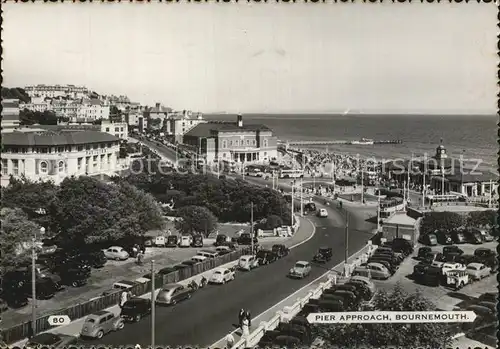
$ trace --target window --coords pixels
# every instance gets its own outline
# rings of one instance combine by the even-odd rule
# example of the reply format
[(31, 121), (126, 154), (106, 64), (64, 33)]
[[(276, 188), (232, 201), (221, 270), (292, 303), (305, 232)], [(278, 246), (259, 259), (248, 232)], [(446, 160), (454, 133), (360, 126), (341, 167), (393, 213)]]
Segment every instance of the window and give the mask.
[(108, 143), (107, 146), (109, 148), (111, 148), (112, 144), (113, 143)]
[(81, 145), (78, 145), (77, 147), (77, 151), (83, 151), (84, 149), (85, 148)]
[(222, 147), (223, 149), (227, 148), (227, 141), (223, 140), (225, 141), (222, 141)]
[(47, 147), (43, 147), (40, 149), (41, 153), (48, 153), (48, 148)]
[(82, 159), (81, 157), (77, 159), (77, 169), (80, 170), (81, 170), (83, 161), (83, 157)]
[(124, 131), (124, 127), (122, 127), (120, 129), (122, 133)]
[(93, 149), (98, 149), (99, 145), (98, 144), (94, 144), (93, 147)]
[(256, 140), (254, 140), (256, 139), (252, 140), (252, 145), (255, 146), (256, 144)]
[(117, 132), (119, 132), (119, 127), (115, 127), (114, 131)]
[(108, 127), (106, 127), (106, 132), (109, 132), (110, 130), (110, 128)]
[(88, 143), (85, 147), (86, 150), (90, 150), (91, 148), (91, 147)]
[(49, 167), (47, 162), (45, 161), (41, 161), (39, 165), (40, 167), (40, 172), (43, 174), (47, 174), (48, 172), (48, 167)]
[(93, 159), (94, 166), (97, 166), (98, 161), (98, 157), (99, 156), (95, 155), (94, 154)]
[(247, 146), (250, 145), (250, 139), (249, 141), (247, 138), (246, 143)]
[(105, 143), (101, 143), (100, 146), (101, 149), (103, 149), (107, 146), (106, 145)]
[(7, 159), (2, 159), (1, 164), (1, 170), (2, 175), (7, 175), (8, 173), (8, 163)]
[(64, 161), (59, 161), (58, 166), (58, 171), (59, 173), (63, 173), (65, 170), (65, 165)]
[(266, 139), (264, 139), (263, 144), (264, 147), (268, 147), (268, 140)]
[(60, 153), (64, 152), (64, 147), (60, 146), (58, 147), (57, 148), (57, 152)]
[(244, 140), (240, 140), (240, 145), (243, 146), (244, 144)]
[(111, 163), (111, 154), (107, 154), (107, 162), (109, 166)]
[(226, 153), (224, 153), (222, 155), (224, 159), (226, 157)]

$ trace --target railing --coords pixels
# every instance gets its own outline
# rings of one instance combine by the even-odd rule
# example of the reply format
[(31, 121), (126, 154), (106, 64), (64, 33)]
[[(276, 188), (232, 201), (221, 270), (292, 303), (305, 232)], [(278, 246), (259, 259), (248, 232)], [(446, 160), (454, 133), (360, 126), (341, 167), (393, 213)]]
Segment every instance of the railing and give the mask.
[[(68, 315), (71, 320), (75, 320), (98, 311), (118, 304), (121, 291), (117, 289), (117, 292), (104, 296), (92, 299), (88, 301), (80, 303), (68, 308), (53, 311), (38, 318), (36, 322), (36, 334), (55, 327), (49, 325), (48, 318), (53, 315)], [(178, 282), (225, 264), (239, 259), (239, 257), (248, 253), (247, 249), (242, 249), (219, 257), (205, 261), (199, 264), (179, 270), (175, 272), (164, 275), (158, 275), (155, 281), (155, 288), (159, 289), (165, 284)], [(30, 332), (31, 324), (30, 320), (25, 322), (3, 330), (3, 335), (5, 343), (12, 343), (26, 338)], [(151, 292), (151, 280), (150, 282), (134, 285), (130, 290), (135, 296), (139, 296)]]

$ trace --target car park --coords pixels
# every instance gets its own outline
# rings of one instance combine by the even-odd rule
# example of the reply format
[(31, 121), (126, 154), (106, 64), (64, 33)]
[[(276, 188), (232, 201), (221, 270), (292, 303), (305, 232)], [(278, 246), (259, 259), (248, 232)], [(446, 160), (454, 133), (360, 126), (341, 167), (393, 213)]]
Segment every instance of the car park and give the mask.
[(474, 280), (479, 280), (490, 275), (491, 272), (491, 268), (481, 263), (471, 263), (467, 265), (466, 270), (469, 275), (469, 277), (473, 279)]
[(256, 257), (259, 265), (266, 265), (275, 262), (278, 258), (276, 254), (270, 250), (262, 249), (257, 252)]
[(101, 339), (104, 335), (110, 332), (121, 330), (124, 328), (125, 324), (122, 318), (109, 311), (101, 310), (90, 315), (86, 317), (80, 333), (80, 336), (85, 338), (86, 337)]
[(116, 260), (127, 260), (129, 257), (129, 253), (123, 248), (119, 246), (112, 246), (105, 250), (104, 249), (104, 253), (107, 259)]
[(177, 247), (179, 243), (179, 239), (177, 235), (171, 235), (167, 237), (166, 246), (167, 247)]
[(151, 312), (151, 299), (140, 298), (138, 297), (134, 297), (127, 301), (126, 301), (122, 308), (121, 313), (121, 317), (127, 321), (131, 321), (136, 322), (140, 321), (142, 317), (149, 315)]
[(214, 250), (199, 250), (197, 253), (197, 255), (206, 257), (210, 259), (213, 259), (219, 256), (218, 252)]
[(328, 213), (326, 209), (322, 208), (317, 211), (317, 216), (321, 218), (324, 218), (328, 217)]
[(223, 234), (219, 234), (218, 236), (217, 234), (216, 240), (214, 244), (214, 246), (219, 246), (224, 245), (224, 243), (228, 242), (228, 240), (227, 235)]
[(357, 267), (356, 266), (355, 271), (367, 270), (369, 275), (374, 279), (380, 279), (384, 280), (389, 278), (391, 275), (390, 271), (383, 265), (379, 263), (374, 262), (370, 262), (363, 266)]
[(273, 252), (277, 254), (278, 258), (282, 258), (288, 255), (290, 251), (285, 245), (281, 244), (274, 244), (271, 249)]
[(239, 258), (238, 263), (238, 268), (242, 270), (246, 270), (249, 271), (257, 267), (258, 267), (258, 262), (254, 255), (244, 255)]
[(166, 305), (174, 305), (181, 301), (186, 300), (191, 298), (193, 291), (190, 287), (185, 287), (179, 284), (167, 284), (162, 287), (158, 294), (156, 298), (156, 303)]
[(349, 280), (349, 281), (358, 282), (365, 284), (370, 290), (373, 294), (376, 291), (374, 283), (369, 278), (361, 276), (351, 276), (351, 277)]
[(290, 270), (288, 275), (292, 278), (302, 278), (306, 277), (310, 274), (311, 270), (311, 266), (309, 262), (305, 261), (299, 261), (295, 263), (295, 264)]
[(216, 268), (213, 272), (209, 280), (209, 283), (222, 284), (224, 284), (235, 279), (235, 271), (228, 268), (224, 268), (220, 267), (221, 268)]
[(451, 234), (445, 231), (438, 231), (435, 233), (438, 243), (444, 245), (452, 245), (453, 243), (452, 237)]
[[(240, 245), (251, 245), (252, 243), (252, 238), (250, 233), (242, 233), (237, 239), (237, 243)], [(258, 242), (258, 238), (254, 236), (253, 239), (253, 244), (257, 244)]]
[(191, 235), (182, 235), (179, 240), (179, 247), (183, 247), (186, 248), (191, 246), (192, 244), (193, 239)]
[(419, 242), (425, 245), (432, 246), (436, 246), (438, 243), (436, 235), (431, 233), (427, 233), (429, 234), (424, 234), (419, 237)]
[(319, 251), (315, 254), (313, 258), (313, 262), (318, 263), (325, 263), (331, 260), (333, 253), (333, 249), (330, 247), (321, 247), (317, 250)]
[(62, 349), (67, 347), (71, 345), (75, 345), (77, 342), (77, 337), (58, 333), (53, 333), (45, 332), (34, 336), (28, 340), (25, 346), (27, 348), (37, 348), (42, 347), (46, 348), (48, 347), (52, 349)]

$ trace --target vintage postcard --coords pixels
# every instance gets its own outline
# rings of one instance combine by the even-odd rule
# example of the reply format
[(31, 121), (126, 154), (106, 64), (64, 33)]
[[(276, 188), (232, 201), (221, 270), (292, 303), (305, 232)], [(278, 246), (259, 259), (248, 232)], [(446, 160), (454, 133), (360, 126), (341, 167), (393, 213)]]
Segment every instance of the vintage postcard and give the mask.
[(0, 299), (0, 344), (7, 347), (208, 348), (497, 348), (498, 246), (498, 103), (497, 6), (491, 1), (305, 1), (36, 1), (3, 1), (2, 6), (2, 61)]

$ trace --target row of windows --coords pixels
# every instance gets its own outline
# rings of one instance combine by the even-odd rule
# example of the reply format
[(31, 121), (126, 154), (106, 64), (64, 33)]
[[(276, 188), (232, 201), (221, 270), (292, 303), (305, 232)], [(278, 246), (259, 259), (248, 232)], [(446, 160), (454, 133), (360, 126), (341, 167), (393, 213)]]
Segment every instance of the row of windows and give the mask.
[[(38, 153), (57, 153), (68, 152), (72, 150), (81, 151), (86, 150), (97, 149), (102, 148), (100, 149), (111, 148), (114, 143), (96, 143), (94, 144), (88, 144), (84, 145), (72, 146), (66, 145), (68, 146), (46, 147), (33, 147), (31, 152)], [(28, 147), (16, 147), (8, 146), (3, 149), (3, 153), (29, 153)]]
[[(115, 127), (114, 130), (116, 132), (124, 132), (124, 127)], [(106, 132), (110, 132), (110, 128), (108, 127), (106, 127)]]
[[(229, 141), (229, 145), (232, 146), (244, 146), (245, 144), (248, 146), (256, 146), (257, 143), (255, 139), (250, 139), (242, 140), (244, 139), (240, 140), (233, 140)], [(222, 148), (228, 148), (228, 141), (224, 140), (222, 142)], [(268, 141), (269, 140), (265, 139), (263, 141), (263, 147), (267, 147), (268, 145)]]

